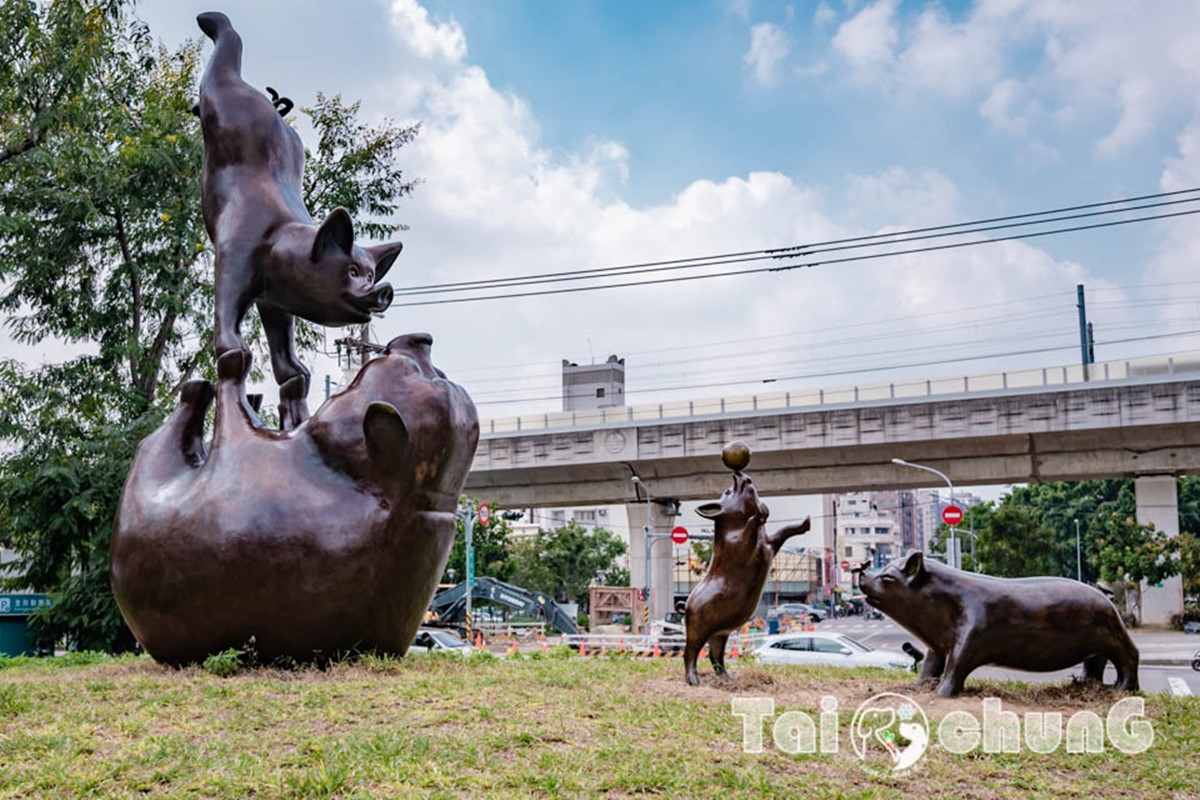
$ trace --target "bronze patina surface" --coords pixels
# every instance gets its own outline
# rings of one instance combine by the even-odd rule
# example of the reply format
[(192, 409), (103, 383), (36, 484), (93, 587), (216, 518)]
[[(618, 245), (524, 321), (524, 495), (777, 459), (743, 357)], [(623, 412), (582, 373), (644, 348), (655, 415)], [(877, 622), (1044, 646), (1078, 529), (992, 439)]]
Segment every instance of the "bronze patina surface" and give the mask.
[(711, 563), (707, 572), (688, 597), (685, 609), (686, 643), (684, 653), (685, 676), (689, 685), (699, 684), (696, 661), (705, 644), (709, 646), (709, 657), (717, 675), (725, 675), (724, 655), (729, 634), (750, 620), (757, 606), (773, 559), (787, 539), (810, 530), (810, 518), (767, 535), (765, 525), (770, 511), (761, 501), (750, 477), (742, 471), (750, 459), (749, 449), (742, 443), (732, 443), (723, 450), (723, 460), (726, 466), (734, 469), (732, 486), (724, 492), (720, 500), (700, 505), (695, 512), (714, 522), (714, 545)]
[(1139, 654), (1112, 602), (1101, 591), (1077, 581), (1056, 577), (1000, 578), (965, 572), (925, 559), (919, 551), (860, 576), (860, 586), (868, 601), (922, 640), (928, 648), (920, 677), (921, 682), (945, 698), (959, 694), (968, 675), (979, 666), (992, 665), (1036, 672), (1058, 671), (1082, 663), (1086, 679), (1102, 680), (1106, 663), (1111, 662), (1117, 671), (1116, 688), (1137, 691)]
[(285, 431), (298, 426), (308, 415), (309, 372), (296, 357), (292, 315), (323, 325), (339, 326), (365, 323), (391, 305), (392, 287), (379, 283), (403, 248), (400, 242), (364, 247), (355, 244), (350, 214), (337, 208), (318, 226), (303, 204), (304, 147), (296, 131), (282, 118), (292, 103), (271, 90), (271, 100), (241, 78), (242, 40), (225, 15), (216, 11), (198, 15), (199, 26), (216, 45), (201, 82), (198, 108), (204, 140), (202, 207), (205, 223), (215, 249), (215, 347), (218, 356), (235, 349), (247, 349), (240, 332), (242, 320), (251, 303), (256, 304), (267, 337), (275, 380), (280, 386), (280, 424)]
[[(349, 388), (326, 402), (306, 424), (287, 434), (262, 428), (244, 400), (245, 353), (235, 349), (219, 358), (217, 387), (200, 380), (185, 385), (179, 406), (162, 427), (141, 443), (120, 503), (111, 546), (112, 586), (121, 610), (139, 642), (158, 661), (181, 665), (252, 641), (260, 657), (312, 661), (355, 650), (404, 654), (435, 590), (454, 540), (457, 498), (473, 456), (480, 428), (470, 397), (430, 363), (430, 336), (415, 333), (392, 340), (383, 356), (367, 363)], [(202, 440), (203, 419), (216, 394), (215, 437), (208, 452)]]
[[(184, 385), (179, 405), (159, 429), (140, 444), (117, 510), (111, 545), (111, 584), (121, 612), (141, 645), (160, 662), (183, 665), (229, 648), (252, 647), (263, 660), (319, 661), (356, 651), (405, 654), (437, 586), (455, 535), (457, 502), (479, 438), (478, 414), (469, 396), (431, 363), (429, 334), (400, 335), (310, 418), (305, 405), (309, 377), (294, 355), (292, 314), (326, 325), (362, 322), (388, 305), (392, 289), (374, 282), (399, 254), (399, 244), (365, 248), (354, 245), (349, 216), (340, 209), (316, 227), (299, 200), (304, 148), (282, 117), (291, 101), (253, 91), (240, 78), (241, 41), (224, 14), (206, 13), (197, 20), (217, 46), (202, 82), (199, 109), (205, 134), (204, 214), (216, 248), (216, 384), (196, 380)], [(246, 397), (250, 358), (238, 328), (250, 302), (258, 304), (281, 392), (282, 431), (267, 430), (256, 415), (260, 396)], [(211, 445), (205, 444), (205, 417), (216, 401)]]

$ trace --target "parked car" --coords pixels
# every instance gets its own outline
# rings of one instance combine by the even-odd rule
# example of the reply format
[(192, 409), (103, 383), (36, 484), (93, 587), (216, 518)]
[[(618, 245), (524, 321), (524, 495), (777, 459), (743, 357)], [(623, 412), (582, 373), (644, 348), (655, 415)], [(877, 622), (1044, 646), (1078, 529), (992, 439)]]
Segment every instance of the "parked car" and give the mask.
[(411, 654), (427, 654), (431, 652), (442, 652), (451, 653), (458, 656), (468, 657), (482, 651), (467, 642), (454, 632), (447, 629), (419, 628), (408, 651)]
[(772, 635), (765, 638), (754, 653), (762, 663), (771, 664), (823, 665), (857, 667), (872, 667), (892, 669), (910, 669), (914, 663), (912, 657), (898, 651), (876, 650), (844, 634), (811, 631), (802, 633)]
[(1183, 630), (1185, 634), (1200, 634), (1200, 621), (1190, 621), (1185, 624)]
[(785, 617), (799, 618), (803, 616), (809, 616), (816, 622), (821, 622), (826, 618), (827, 614), (826, 610), (820, 607), (802, 603), (785, 603), (768, 609), (767, 619), (781, 619)]

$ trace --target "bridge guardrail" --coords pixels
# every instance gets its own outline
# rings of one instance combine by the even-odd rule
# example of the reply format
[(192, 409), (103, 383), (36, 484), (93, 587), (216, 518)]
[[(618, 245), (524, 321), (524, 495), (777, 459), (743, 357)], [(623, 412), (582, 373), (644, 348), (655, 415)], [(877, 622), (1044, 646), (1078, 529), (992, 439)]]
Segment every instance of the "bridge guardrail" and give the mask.
[(660, 403), (524, 415), (481, 421), (482, 435), (532, 432), (579, 427), (595, 427), (760, 411), (777, 411), (812, 408), (848, 403), (897, 400), (1020, 389), (1044, 388), (1133, 380), (1167, 375), (1200, 373), (1200, 350), (1170, 355), (1098, 362), (1089, 366), (1089, 376), (1085, 379), (1082, 365), (1037, 368), (959, 377), (901, 381), (824, 389), (802, 389), (741, 396), (665, 401)]

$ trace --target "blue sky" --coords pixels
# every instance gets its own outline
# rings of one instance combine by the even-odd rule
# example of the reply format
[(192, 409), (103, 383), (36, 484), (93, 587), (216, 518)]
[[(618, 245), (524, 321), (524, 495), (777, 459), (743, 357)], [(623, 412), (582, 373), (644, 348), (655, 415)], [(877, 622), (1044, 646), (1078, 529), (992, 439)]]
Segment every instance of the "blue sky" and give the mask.
[[(389, 278), (398, 288), (775, 246), (957, 222), (1200, 185), (1200, 27), (1194, 2), (1003, 0), (938, 4), (880, 0), (645, 2), (425, 0), (246, 0), (225, 8), (245, 40), (244, 74), (256, 86), (274, 85), (304, 106), (321, 90), (361, 101), (364, 118), (423, 122), (423, 133), (401, 156), (407, 171), (424, 182), (402, 208), (405, 250)], [(761, 391), (765, 379), (856, 370), (852, 375), (781, 380), (778, 389), (978, 373), (1070, 363), (1075, 357), (1074, 286), (1087, 284), (1101, 359), (1200, 349), (1198, 335), (1120, 344), (1119, 339), (1194, 329), (1200, 308), (1189, 285), (1200, 250), (1200, 225), (1190, 219), (786, 273), (453, 306), (394, 308), (374, 328), (380, 340), (415, 329), (435, 334), (434, 359), (476, 397), (484, 417), (555, 410), (560, 361), (626, 356), (632, 402)], [(193, 20), (212, 0), (153, 0), (139, 9), (154, 33), (171, 46), (198, 34)], [(311, 353), (315, 396), (337, 364)], [(0, 341), (0, 350), (34, 360), (54, 357)], [(1044, 347), (1056, 349), (1013, 358), (1002, 353)], [(895, 369), (933, 356), (948, 363)]]
[[(1187, 105), (1160, 109), (1156, 126), (1110, 156), (1097, 157), (1096, 146), (1120, 121), (1121, 108), (1115, 97), (1081, 98), (1083, 87), (1055, 80), (1050, 41), (1065, 34), (1048, 26), (1011, 38), (989, 65), (993, 79), (934, 79), (865, 80), (834, 43), (842, 26), (876, 4), (829, 2), (560, 2), (443, 2), (428, 4), (433, 17), (456, 20), (467, 36), (470, 59), (484, 65), (495, 87), (524, 97), (538, 117), (543, 145), (561, 154), (577, 150), (595, 136), (621, 141), (629, 152), (624, 198), (638, 204), (662, 203), (693, 180), (778, 170), (821, 192), (827, 211), (848, 222), (876, 223), (846, 188), (848, 178), (901, 166), (913, 173), (936, 170), (958, 186), (964, 218), (1013, 213), (1155, 191), (1164, 155), (1191, 112)], [(915, 49), (916, 28), (927, 14), (948, 28), (966, 28), (982, 9), (970, 3), (931, 4), (922, 2), (897, 4), (890, 18), (897, 32), (896, 50)], [(1097, 245), (1085, 234), (1044, 244), (1067, 258), (1083, 252), (1104, 272), (1117, 272), (1145, 240), (1137, 232), (1119, 232)], [(1019, 85), (1024, 94), (1007, 125), (992, 124), (981, 109), (1002, 79)], [(778, 56), (748, 63), (756, 28), (778, 36)], [(1137, 57), (1113, 51), (1112, 59)]]

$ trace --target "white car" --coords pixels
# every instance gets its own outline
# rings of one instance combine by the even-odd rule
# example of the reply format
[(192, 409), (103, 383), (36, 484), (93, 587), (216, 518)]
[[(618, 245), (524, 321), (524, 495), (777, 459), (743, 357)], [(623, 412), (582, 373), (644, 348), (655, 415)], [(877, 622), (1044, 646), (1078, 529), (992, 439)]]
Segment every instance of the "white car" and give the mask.
[(914, 660), (903, 652), (873, 649), (844, 634), (828, 632), (805, 632), (767, 636), (755, 651), (760, 663), (769, 664), (819, 665), (910, 669)]
[(461, 656), (470, 656), (481, 651), (464, 640), (454, 632), (446, 629), (426, 628), (419, 628), (407, 653), (417, 655), (433, 652), (445, 652)]

